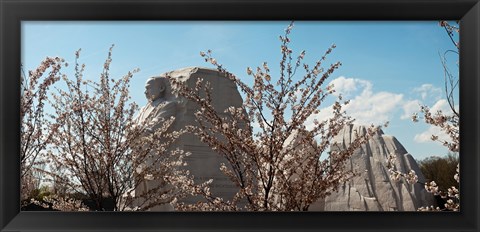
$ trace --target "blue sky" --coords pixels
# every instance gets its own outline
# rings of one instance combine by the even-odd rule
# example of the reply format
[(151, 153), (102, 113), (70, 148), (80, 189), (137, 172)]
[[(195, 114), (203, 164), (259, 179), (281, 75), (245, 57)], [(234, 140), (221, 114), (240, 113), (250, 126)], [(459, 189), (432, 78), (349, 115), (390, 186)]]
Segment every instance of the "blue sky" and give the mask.
[[(415, 158), (420, 159), (433, 155), (442, 156), (448, 152), (444, 147), (429, 139), (434, 129), (422, 122), (413, 123), (408, 116), (419, 109), (419, 104), (425, 104), (437, 109), (446, 109), (443, 86), (443, 71), (439, 54), (454, 48), (443, 28), (435, 21), (382, 22), (360, 22), (296, 21), (291, 35), (293, 54), (299, 54), (302, 50), (306, 50), (306, 63), (313, 65), (331, 44), (336, 43), (337, 47), (328, 58), (326, 64), (339, 61), (343, 64), (329, 79), (335, 86), (336, 90), (352, 101), (346, 110), (360, 122), (381, 124), (386, 121), (391, 122), (384, 132), (395, 136)], [(34, 69), (45, 56), (61, 56), (69, 63), (74, 64), (75, 50), (82, 49), (80, 62), (86, 64), (85, 78), (98, 79), (110, 46), (115, 43), (111, 72), (114, 78), (119, 78), (137, 67), (141, 71), (134, 76), (131, 86), (132, 99), (141, 106), (145, 104), (144, 85), (147, 78), (183, 67), (196, 66), (212, 67), (200, 57), (199, 52), (211, 49), (216, 59), (229, 70), (241, 78), (246, 78), (246, 67), (256, 67), (267, 61), (274, 74), (278, 67), (281, 55), (279, 37), (288, 25), (289, 21), (231, 21), (227, 22), (213, 21), (103, 22), (62, 22), (24, 21), (22, 25), (22, 62), (27, 70)], [(73, 65), (62, 72), (73, 77)], [(449, 56), (449, 61), (454, 64), (459, 57)], [(332, 101), (326, 101), (324, 107), (328, 107)], [(324, 111), (318, 117), (326, 116)]]

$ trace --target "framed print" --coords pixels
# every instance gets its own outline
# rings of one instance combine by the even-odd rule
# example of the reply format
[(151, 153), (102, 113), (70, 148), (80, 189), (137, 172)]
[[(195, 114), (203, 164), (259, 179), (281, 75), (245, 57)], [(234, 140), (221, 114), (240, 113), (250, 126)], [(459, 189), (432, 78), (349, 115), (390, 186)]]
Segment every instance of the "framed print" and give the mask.
[(477, 0), (379, 1), (143, 1), (26, 1), (0, 0), (1, 28), (0, 103), (0, 231), (200, 231), (204, 230), (235, 231), (363, 231), (380, 230), (415, 231), (478, 231), (479, 207), (479, 104), (480, 6)]

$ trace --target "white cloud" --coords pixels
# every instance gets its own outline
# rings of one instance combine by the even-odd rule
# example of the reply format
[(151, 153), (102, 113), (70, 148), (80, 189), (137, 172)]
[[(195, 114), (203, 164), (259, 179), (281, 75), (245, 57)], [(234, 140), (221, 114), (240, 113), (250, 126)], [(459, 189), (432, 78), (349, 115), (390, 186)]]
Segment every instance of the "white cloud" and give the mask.
[[(346, 78), (342, 76), (331, 81), (330, 84), (334, 84), (335, 94), (337, 97), (340, 93), (347, 99), (351, 99), (349, 104), (343, 108), (349, 116), (356, 119), (356, 123), (365, 124), (383, 124), (391, 119), (396, 111), (403, 106), (403, 95), (384, 91), (375, 93), (372, 89), (373, 85), (370, 81), (353, 78)], [(306, 128), (312, 128), (314, 119), (321, 121), (329, 118), (333, 115), (331, 105), (320, 110), (319, 114), (310, 116), (306, 122)], [(349, 95), (353, 95), (354, 93), (358, 94), (353, 97), (349, 97)]]
[[(451, 142), (451, 140), (449, 136), (444, 132), (440, 130), (440, 128), (436, 126), (430, 125), (428, 129), (425, 131), (414, 136), (414, 141), (418, 143), (420, 143), (433, 142), (430, 137), (433, 135), (438, 136), (438, 139), (442, 141), (446, 141)], [(433, 114), (440, 110), (443, 114), (450, 115), (453, 113), (446, 99), (440, 99), (431, 107), (430, 108), (430, 112)], [(456, 109), (458, 109), (458, 106), (455, 106)]]
[[(416, 88), (418, 91), (423, 90), (424, 95), (414, 96), (409, 99), (404, 99), (404, 95), (385, 91), (379, 92), (373, 91), (373, 84), (366, 80), (351, 78), (340, 77), (330, 82), (334, 84), (334, 89), (337, 91), (336, 96), (342, 94), (347, 99), (351, 99), (350, 104), (345, 107), (347, 114), (355, 118), (357, 123), (382, 125), (384, 122), (393, 120), (397, 117), (404, 120), (410, 120), (412, 114), (420, 111), (420, 106), (426, 104), (425, 102), (433, 103), (430, 109), (433, 114), (437, 110), (441, 110), (445, 113), (451, 112), (447, 100), (439, 98), (434, 100), (433, 96), (439, 93), (439, 88), (436, 88), (431, 85), (425, 84), (418, 88)], [(425, 131), (415, 134), (412, 136), (415, 143), (431, 143), (441, 145), (438, 141), (432, 141), (430, 136), (435, 135), (442, 141), (451, 141), (448, 135), (446, 134), (437, 127), (422, 123), (427, 126)], [(330, 106), (320, 109), (320, 114), (312, 115), (306, 120), (305, 125), (309, 130), (314, 127), (314, 120), (322, 121), (333, 117), (332, 108), (332, 104)], [(411, 122), (405, 122), (413, 127), (416, 125)]]
[[(414, 88), (414, 92), (420, 93), (421, 100), (417, 99), (408, 101), (405, 102), (403, 106), (404, 113), (401, 117), (401, 119), (409, 119), (414, 112), (420, 112), (420, 106), (426, 104), (425, 102), (433, 103), (433, 106), (430, 107), (430, 112), (433, 114), (440, 110), (444, 114), (451, 115), (452, 111), (446, 99), (442, 99), (442, 89), (436, 87), (431, 84), (424, 84), (419, 87)], [(438, 139), (442, 141), (452, 141), (447, 134), (440, 130), (440, 128), (432, 125), (429, 125), (428, 129), (414, 136), (414, 141), (418, 143), (428, 143), (430, 142), (439, 143), (431, 140), (432, 135), (438, 136)], [(458, 105), (454, 107), (458, 110)], [(421, 117), (424, 116), (420, 114)]]
[(419, 100), (409, 100), (411, 101), (406, 101), (403, 105), (404, 114), (399, 118), (403, 119), (410, 119), (413, 114), (420, 111), (420, 108), (422, 104)]
[[(348, 78), (341, 76), (331, 81), (329, 84), (333, 84), (336, 91), (335, 96), (342, 94), (346, 99), (350, 99), (350, 103), (343, 108), (349, 116), (355, 119), (357, 123), (367, 125), (372, 124), (381, 125), (397, 117), (401, 119), (410, 119), (412, 114), (420, 111), (420, 106), (426, 104), (421, 100), (426, 99), (431, 101), (434, 95), (441, 94), (441, 90), (430, 84), (424, 84), (414, 90), (421, 94), (421, 99), (405, 100), (403, 94), (394, 93), (385, 91), (377, 92), (373, 92), (373, 85), (370, 81), (353, 78)], [(431, 135), (437, 135), (442, 140), (450, 141), (448, 136), (443, 132), (434, 126), (430, 126), (427, 130), (414, 136), (414, 141), (418, 143), (432, 142)], [(333, 115), (332, 105), (322, 108), (318, 114), (311, 115), (304, 123), (308, 130), (314, 128), (314, 120), (323, 121), (332, 117)], [(448, 103), (445, 99), (437, 99), (431, 108), (433, 113), (440, 109), (443, 113), (451, 112)]]
[(409, 100), (404, 102), (403, 105), (404, 114), (399, 118), (404, 119), (410, 119), (412, 114), (420, 111), (420, 106), (425, 105), (431, 105), (428, 103), (433, 103), (433, 106), (430, 107), (431, 113), (435, 113), (440, 109), (443, 113), (450, 114), (451, 110), (446, 99), (442, 99), (442, 92), (441, 88), (436, 87), (431, 84), (424, 84), (419, 87), (413, 89), (413, 92), (419, 93), (420, 99)]
[[(257, 121), (255, 121), (251, 123), (252, 128), (253, 132), (254, 135), (258, 133), (258, 132), (262, 132), (262, 130), (260, 126), (260, 123)], [(268, 124), (269, 122), (271, 125), (272, 121), (273, 120), (268, 120)]]
[(438, 100), (441, 98), (442, 94), (442, 89), (434, 86), (435, 85), (429, 84), (424, 84), (419, 87), (415, 88), (414, 89), (413, 91), (420, 94), (421, 98), (423, 101), (433, 98), (433, 100)]
[(318, 114), (314, 114), (310, 115), (311, 116), (307, 118), (304, 124), (305, 124), (306, 129), (309, 130), (313, 129), (315, 125), (314, 124), (315, 119), (321, 122), (327, 119), (329, 119), (333, 117), (333, 115), (332, 104), (331, 106), (323, 108), (322, 108)]
[(251, 122), (252, 130), (254, 135), (258, 133), (259, 132), (261, 132), (260, 124), (256, 121), (252, 123)]
[(348, 98), (355, 94), (356, 93), (358, 93), (358, 90), (362, 90), (364, 92), (371, 92), (372, 86), (371, 82), (364, 80), (353, 78), (347, 78), (343, 76), (341, 76), (329, 82), (329, 85), (334, 85), (334, 90), (336, 91), (332, 94), (335, 96), (339, 96), (340, 94), (345, 97)]
[(445, 114), (451, 114), (452, 112), (448, 103), (446, 99), (441, 99), (437, 101), (430, 109), (432, 113), (436, 113), (437, 111), (441, 111)]
[(399, 108), (402, 104), (403, 98), (403, 94), (398, 94), (387, 92), (372, 93), (371, 91), (367, 92), (363, 91), (362, 95), (358, 96), (351, 100), (350, 104), (345, 107), (346, 112), (350, 115), (355, 118), (357, 122), (364, 124), (383, 124), (391, 118), (393, 112)]
[(439, 127), (431, 125), (430, 125), (428, 129), (425, 131), (419, 134), (416, 134), (414, 137), (414, 141), (418, 143), (423, 143), (432, 142), (439, 143), (435, 141), (433, 141), (431, 140), (431, 136), (434, 135), (438, 136), (438, 139), (442, 141), (451, 141), (448, 135), (441, 131)]
[[(347, 114), (355, 118), (357, 123), (366, 124), (382, 124), (393, 119), (396, 115), (400, 115), (400, 119), (406, 120), (411, 118), (412, 114), (420, 111), (420, 106), (424, 104), (424, 100), (429, 101), (435, 99), (435, 104), (431, 107), (431, 111), (441, 110), (444, 112), (452, 112), (449, 108), (448, 103), (445, 99), (440, 99), (442, 93), (441, 89), (431, 84), (422, 84), (420, 87), (414, 88), (414, 92), (420, 93), (420, 99), (406, 100), (402, 94), (384, 91), (378, 92), (373, 92), (373, 84), (369, 81), (356, 78), (349, 78), (341, 76), (328, 83), (333, 85), (336, 92), (332, 95), (338, 96), (341, 94), (346, 99), (351, 99), (350, 104), (344, 107)], [(314, 119), (321, 121), (333, 117), (331, 105), (321, 109), (319, 114), (313, 115), (307, 119), (306, 124), (307, 128), (312, 128)], [(430, 139), (430, 134), (427, 138)]]

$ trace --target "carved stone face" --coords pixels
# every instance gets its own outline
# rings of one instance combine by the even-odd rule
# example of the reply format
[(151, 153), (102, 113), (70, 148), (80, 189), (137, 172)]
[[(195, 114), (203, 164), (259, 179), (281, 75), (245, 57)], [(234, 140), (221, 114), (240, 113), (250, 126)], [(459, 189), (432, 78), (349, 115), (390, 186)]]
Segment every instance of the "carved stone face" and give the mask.
[(152, 102), (162, 97), (165, 90), (165, 86), (164, 86), (163, 82), (158, 79), (154, 78), (150, 78), (146, 83), (145, 88), (145, 95), (147, 99), (151, 102)]

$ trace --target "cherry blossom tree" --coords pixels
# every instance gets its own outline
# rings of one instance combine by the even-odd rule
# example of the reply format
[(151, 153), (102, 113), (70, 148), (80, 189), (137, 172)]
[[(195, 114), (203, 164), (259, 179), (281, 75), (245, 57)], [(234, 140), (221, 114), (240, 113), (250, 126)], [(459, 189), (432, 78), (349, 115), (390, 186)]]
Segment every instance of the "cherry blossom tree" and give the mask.
[(20, 159), (21, 171), (20, 175), (21, 183), (21, 199), (25, 200), (31, 191), (39, 187), (39, 180), (33, 174), (43, 171), (37, 166), (42, 166), (46, 162), (42, 158), (42, 154), (47, 145), (50, 141), (52, 136), (55, 132), (55, 128), (48, 128), (45, 123), (44, 107), (47, 100), (47, 94), (50, 87), (60, 79), (60, 71), (65, 61), (58, 57), (46, 57), (35, 70), (28, 71), (26, 75), (22, 66), (21, 73), (20, 122), (21, 122), (20, 131)]
[[(231, 201), (214, 196), (207, 186), (196, 190), (198, 194), (204, 195), (206, 200), (193, 205), (178, 204), (178, 208), (184, 210), (239, 210), (262, 211), (306, 211), (314, 203), (336, 190), (340, 184), (356, 174), (345, 169), (345, 163), (356, 148), (367, 141), (378, 129), (372, 125), (365, 134), (358, 134), (349, 148), (338, 151), (329, 151), (333, 139), (343, 127), (353, 124), (353, 120), (341, 109), (348, 103), (339, 96), (331, 108), (333, 117), (315, 121), (314, 127), (308, 130), (305, 124), (307, 119), (316, 115), (326, 98), (334, 92), (333, 86), (324, 84), (334, 71), (341, 66), (340, 61), (323, 68), (327, 56), (334, 50), (335, 45), (331, 46), (313, 66), (303, 63), (306, 52), (302, 51), (296, 58), (289, 46), (290, 42), (289, 36), (293, 27), (293, 22), (286, 28), (284, 36), (280, 36), (281, 48), (280, 74), (275, 78), (266, 62), (254, 70), (247, 68), (245, 73), (253, 79), (253, 85), (249, 86), (246, 82), (227, 70), (213, 57), (212, 51), (200, 52), (205, 61), (214, 65), (225, 77), (233, 81), (244, 95), (244, 102), (241, 108), (230, 107), (225, 112), (228, 116), (224, 117), (211, 105), (210, 84), (199, 79), (195, 87), (190, 88), (174, 78), (170, 78), (174, 90), (180, 95), (198, 104), (199, 110), (195, 115), (199, 126), (190, 126), (186, 129), (197, 136), (227, 160), (219, 169), (240, 189)], [(303, 72), (303, 76), (296, 78), (298, 72)]]
[[(438, 135), (432, 135), (431, 139), (440, 142), (452, 152), (460, 152), (460, 132), (459, 128), (460, 118), (460, 114), (455, 103), (455, 93), (457, 92), (459, 80), (458, 75), (458, 58), (460, 45), (458, 41), (455, 41), (455, 35), (459, 33), (460, 29), (457, 21), (457, 25), (452, 25), (446, 21), (440, 21), (440, 26), (443, 27), (454, 45), (454, 50), (447, 50), (442, 57), (442, 63), (444, 70), (445, 93), (447, 98), (451, 112), (446, 112), (438, 111), (432, 113), (427, 106), (422, 106), (422, 112), (424, 117), (424, 121), (428, 124), (438, 127), (449, 136), (450, 140), (440, 140)], [(441, 191), (434, 180), (425, 184), (425, 188), (430, 192), (441, 197), (446, 200), (443, 210), (458, 211), (460, 210), (460, 190), (453, 186), (449, 187), (446, 192)], [(448, 68), (447, 57), (446, 56), (451, 53), (455, 54), (457, 58), (456, 66), (457, 70), (456, 72), (452, 71)], [(460, 164), (458, 164), (454, 178), (457, 183), (460, 183), (460, 177), (459, 172)], [(439, 208), (428, 207), (424, 207), (419, 210), (439, 210)]]
[[(54, 171), (50, 172), (56, 177), (56, 181), (68, 186), (70, 192), (84, 193), (95, 205), (93, 210), (106, 210), (105, 198), (114, 202), (113, 211), (132, 210), (146, 210), (161, 204), (167, 204), (175, 200), (180, 199), (190, 193), (193, 182), (186, 169), (179, 168), (185, 165), (184, 158), (187, 154), (170, 146), (184, 131), (166, 132), (175, 118), (169, 118), (159, 122), (162, 126), (152, 131), (144, 125), (135, 124), (135, 115), (139, 108), (134, 102), (130, 103), (129, 86), (131, 78), (139, 70), (134, 70), (117, 80), (113, 79), (110, 75), (110, 66), (112, 59), (113, 45), (110, 49), (98, 82), (85, 79), (83, 75), (86, 66), (78, 62), (80, 55), (80, 50), (76, 51), (75, 70), (75, 78), (71, 79), (64, 75), (62, 79), (66, 85), (65, 89), (56, 88), (58, 93), (54, 93), (52, 121), (49, 126), (56, 129), (47, 157), (57, 166), (65, 169), (64, 175), (56, 175)], [(144, 181), (156, 181), (157, 185), (143, 192), (135, 191)], [(55, 202), (68, 203), (68, 199), (59, 200)], [(76, 207), (63, 207), (68, 210)]]
[(35, 199), (31, 199), (30, 203), (41, 206), (44, 208), (53, 210), (58, 211), (89, 211), (89, 208), (80, 200), (79, 200), (72, 198), (56, 195), (51, 195), (47, 196), (46, 196), (40, 201)]
[[(444, 112), (440, 110), (432, 112), (429, 107), (425, 105), (421, 106), (421, 112), (424, 122), (438, 128), (447, 135), (449, 139), (442, 140), (438, 135), (432, 135), (431, 140), (439, 142), (451, 151), (456, 153), (460, 152), (460, 133), (459, 128), (460, 118), (460, 114), (455, 103), (455, 95), (458, 89), (459, 78), (458, 77), (458, 72), (453, 72), (448, 68), (446, 55), (451, 53), (456, 54), (457, 60), (460, 46), (459, 42), (455, 40), (455, 35), (459, 33), (459, 27), (451, 25), (448, 21), (440, 21), (440, 26), (443, 27), (454, 45), (454, 50), (447, 50), (443, 55), (441, 60), (444, 70), (445, 95), (451, 112)], [(424, 183), (426, 191), (445, 199), (446, 203), (442, 207), (438, 206), (425, 206), (418, 209), (421, 211), (444, 211), (442, 210), (456, 211), (460, 211), (460, 190), (454, 186), (449, 187), (446, 192), (441, 191), (435, 181)], [(393, 162), (395, 158), (392, 154), (389, 159), (390, 164), (389, 169), (391, 178), (395, 180), (400, 180), (403, 178), (410, 183), (417, 183), (418, 179), (415, 172), (403, 173), (396, 171)], [(459, 165), (457, 165), (456, 174), (452, 177), (460, 184)], [(419, 122), (419, 115), (416, 113), (412, 115), (412, 121)], [(456, 66), (458, 69), (458, 60)]]

